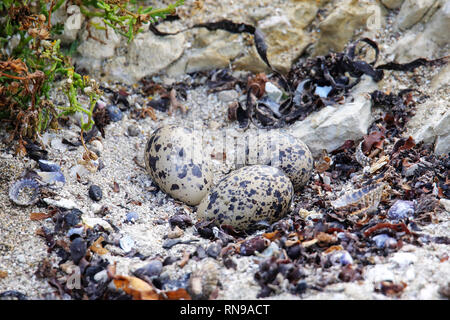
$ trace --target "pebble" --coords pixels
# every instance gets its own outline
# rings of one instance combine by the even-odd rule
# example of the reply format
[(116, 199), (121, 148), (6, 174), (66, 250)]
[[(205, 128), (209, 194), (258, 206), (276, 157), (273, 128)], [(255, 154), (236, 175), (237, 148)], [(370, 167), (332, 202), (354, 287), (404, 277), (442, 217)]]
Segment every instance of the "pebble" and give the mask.
[(201, 133), (187, 128), (174, 126), (164, 126), (154, 131), (151, 135), (147, 143), (144, 156), (146, 168), (152, 179), (163, 191), (176, 199), (184, 202), (189, 205), (197, 205), (207, 193), (212, 182), (212, 176), (210, 158), (204, 154), (202, 147)]
[(64, 215), (64, 220), (67, 224), (67, 225), (71, 227), (75, 226), (80, 223), (81, 219), (82, 212), (78, 209), (73, 209)]
[(138, 127), (134, 125), (129, 125), (127, 129), (128, 135), (134, 137), (139, 135), (140, 133), (140, 131)]
[(156, 260), (151, 260), (148, 264), (141, 268), (135, 271), (137, 273), (148, 276), (149, 277), (155, 276), (159, 276), (161, 274), (163, 267), (163, 263), (159, 260), (158, 260), (154, 259)]
[(241, 168), (233, 172), (217, 183), (210, 191), (198, 206), (197, 215), (199, 219), (215, 219), (215, 224), (229, 224), (236, 228), (245, 230), (259, 222), (264, 221), (272, 223), (282, 218), (290, 208), (293, 192), (293, 187), (291, 182), (287, 176), (280, 170), (276, 168), (263, 165), (255, 165)]
[(100, 152), (104, 150), (103, 145), (101, 141), (97, 140), (94, 140), (90, 143), (92, 147), (96, 149), (96, 150)]
[(135, 223), (139, 218), (139, 214), (137, 212), (131, 211), (126, 214), (126, 221), (130, 223)]
[(88, 192), (90, 198), (95, 201), (100, 201), (102, 198), (102, 191), (100, 187), (96, 185), (91, 185)]
[(78, 237), (71, 242), (70, 247), (70, 251), (72, 259), (75, 264), (78, 264), (81, 259), (85, 256), (87, 248), (85, 242), (82, 238)]
[(116, 122), (122, 120), (123, 116), (121, 109), (114, 105), (109, 105), (107, 108), (107, 112), (109, 116), (111, 121)]

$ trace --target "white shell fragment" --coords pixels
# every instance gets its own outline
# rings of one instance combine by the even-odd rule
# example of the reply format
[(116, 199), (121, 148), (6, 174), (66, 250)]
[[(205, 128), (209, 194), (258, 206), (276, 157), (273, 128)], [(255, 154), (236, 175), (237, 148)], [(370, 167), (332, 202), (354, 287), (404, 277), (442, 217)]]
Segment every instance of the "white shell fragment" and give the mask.
[(332, 206), (336, 209), (344, 210), (348, 210), (352, 211), (356, 209), (357, 213), (361, 213), (365, 212), (370, 213), (376, 211), (379, 203), (381, 199), (382, 193), (385, 187), (385, 183), (380, 183), (378, 184), (370, 185), (354, 191), (345, 194), (341, 197), (331, 202)]
[(145, 160), (146, 168), (155, 183), (165, 192), (174, 198), (182, 201), (189, 205), (197, 205), (207, 193), (212, 181), (212, 174), (210, 166), (210, 160), (203, 152), (202, 146), (201, 133), (187, 128), (174, 126), (166, 126), (158, 129), (152, 133), (147, 143), (145, 151)]

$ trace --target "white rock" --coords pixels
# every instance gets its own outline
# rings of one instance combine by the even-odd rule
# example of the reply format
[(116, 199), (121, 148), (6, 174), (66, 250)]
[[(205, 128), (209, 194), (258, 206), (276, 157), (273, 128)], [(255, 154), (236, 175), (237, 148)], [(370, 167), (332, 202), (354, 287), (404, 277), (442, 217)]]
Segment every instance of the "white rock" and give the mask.
[(411, 27), (420, 21), (431, 7), (436, 0), (423, 0), (419, 1), (413, 0), (405, 0), (402, 5), (399, 13), (397, 17), (397, 25), (401, 30), (405, 30)]
[(302, 121), (298, 121), (287, 130), (290, 134), (306, 143), (315, 157), (324, 149), (330, 152), (342, 145), (347, 140), (358, 140), (367, 134), (367, 130), (371, 122), (371, 102), (370, 98), (366, 97), (365, 93), (370, 92), (376, 89), (376, 84), (370, 79), (366, 77), (354, 90), (353, 97), (356, 99), (352, 102), (348, 102), (342, 105), (328, 106), (319, 111), (312, 114)]
[(411, 135), (416, 143), (422, 142), (427, 143), (435, 143), (435, 153), (439, 155), (442, 154), (447, 154), (450, 150), (450, 112), (448, 102), (443, 99), (434, 98), (422, 104), (417, 106), (416, 112), (407, 125), (407, 130), (405, 137)]
[[(421, 26), (418, 25), (404, 35), (393, 48), (396, 62), (405, 63), (421, 57), (429, 59), (433, 59), (446, 54), (445, 48), (450, 42), (450, 38), (445, 30), (450, 30), (450, 1), (446, 1), (439, 10), (432, 15), (424, 30), (414, 30)], [(410, 49), (414, 47), (414, 51)]]
[(68, 43), (75, 41), (85, 19), (84, 15), (80, 13), (80, 8), (75, 5), (70, 5), (67, 9), (67, 14), (69, 15), (64, 23), (64, 31), (61, 36), (61, 40)]
[(402, 4), (404, 0), (381, 0), (381, 1), (386, 7), (390, 9), (394, 9), (399, 8)]
[(450, 200), (448, 199), (443, 199), (445, 198), (441, 199), (440, 200), (440, 205), (448, 212), (450, 212)]
[(436, 90), (441, 88), (442, 87), (446, 86), (448, 87), (450, 83), (450, 64), (446, 64), (446, 65), (441, 67), (441, 69), (438, 74), (433, 77), (431, 81), (431, 89)]
[(56, 200), (49, 198), (43, 198), (43, 201), (49, 205), (50, 205), (67, 209), (73, 209), (77, 208), (77, 205), (73, 200), (62, 198), (60, 200)]
[[(95, 60), (113, 57), (115, 53), (115, 49), (120, 43), (120, 38), (113, 29), (109, 26), (107, 26), (100, 17), (95, 17), (89, 20), (91, 38), (89, 35), (88, 29), (84, 31), (81, 37), (81, 42), (77, 49), (78, 53), (85, 58)], [(106, 30), (103, 30), (95, 28), (95, 24), (96, 25), (102, 28), (106, 26)], [(83, 62), (88, 66), (88, 59)]]
[(185, 37), (182, 33), (176, 35), (163, 37), (157, 36), (150, 32), (146, 32), (137, 35), (128, 48), (128, 53), (124, 56), (119, 56), (106, 62), (104, 70), (108, 78), (117, 80), (129, 84), (135, 83), (145, 76), (149, 76), (157, 73), (166, 68), (180, 57), (184, 51)]

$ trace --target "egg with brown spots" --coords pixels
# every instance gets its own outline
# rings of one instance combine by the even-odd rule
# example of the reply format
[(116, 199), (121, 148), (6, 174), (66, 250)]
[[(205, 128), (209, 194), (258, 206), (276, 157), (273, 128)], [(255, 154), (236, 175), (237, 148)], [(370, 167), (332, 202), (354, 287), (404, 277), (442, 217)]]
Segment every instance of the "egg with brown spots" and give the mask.
[(252, 166), (247, 166), (234, 171), (216, 184), (198, 206), (197, 213), (198, 218), (204, 220), (215, 219), (216, 225), (226, 224), (231, 225), (237, 229), (244, 230), (250, 228), (259, 222), (264, 221), (272, 223), (284, 217), (289, 210), (293, 195), (293, 187), (289, 178), (279, 169), (274, 167), (263, 165), (256, 165)]
[(152, 133), (147, 143), (145, 150), (145, 162), (146, 168), (152, 179), (163, 191), (171, 196), (175, 199), (180, 200), (189, 205), (197, 205), (207, 193), (210, 187), (212, 180), (212, 175), (209, 158), (204, 155), (202, 148), (202, 138), (200, 133), (188, 128), (170, 125), (159, 128)]
[(274, 130), (270, 131), (261, 131), (249, 138), (248, 144), (246, 150), (245, 165), (254, 165), (256, 164), (274, 166), (280, 169), (290, 178), (295, 190), (298, 190), (307, 183), (311, 176), (313, 171), (313, 157), (307, 145), (302, 141), (289, 134)]

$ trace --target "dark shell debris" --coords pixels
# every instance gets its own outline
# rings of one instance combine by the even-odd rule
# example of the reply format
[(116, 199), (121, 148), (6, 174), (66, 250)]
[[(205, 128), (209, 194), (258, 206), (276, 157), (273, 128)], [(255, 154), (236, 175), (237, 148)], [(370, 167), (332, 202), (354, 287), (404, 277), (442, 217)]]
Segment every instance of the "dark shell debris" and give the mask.
[[(416, 89), (395, 93), (372, 92), (372, 102), (381, 107), (384, 114), (375, 120), (362, 141), (348, 140), (340, 147), (316, 160), (315, 175), (295, 197), (295, 209), (284, 218), (272, 224), (261, 222), (257, 232), (238, 231), (228, 225), (217, 226), (211, 221), (199, 221), (194, 224), (189, 214), (182, 210), (161, 223), (168, 223), (172, 230), (193, 228), (195, 237), (210, 240), (208, 245), (198, 244), (199, 240), (164, 239), (163, 248), (168, 249), (180, 244), (195, 246), (195, 251), (180, 258), (169, 255), (144, 256), (131, 238), (120, 234), (120, 230), (109, 220), (106, 224), (92, 223), (89, 228), (81, 218), (82, 211), (39, 203), (49, 211), (45, 216), (53, 221), (53, 228), (43, 227), (36, 232), (48, 246), (48, 255), (55, 254), (60, 261), (55, 265), (47, 258), (43, 259), (35, 272), (37, 277), (48, 281), (60, 298), (85, 299), (189, 299), (194, 298), (215, 299), (221, 284), (214, 280), (214, 267), (205, 271), (206, 279), (187, 272), (175, 280), (163, 275), (165, 267), (176, 262), (181, 265), (191, 259), (198, 262), (210, 258), (229, 269), (236, 269), (236, 256), (250, 256), (260, 263), (253, 279), (261, 286), (257, 298), (269, 297), (285, 291), (301, 297), (307, 290), (321, 291), (333, 283), (359, 281), (363, 276), (365, 267), (374, 264), (374, 256), (388, 256), (408, 244), (419, 246), (430, 243), (450, 244), (448, 237), (433, 237), (421, 232), (420, 228), (433, 222), (437, 213), (442, 210), (438, 199), (450, 198), (449, 176), (450, 156), (435, 156), (432, 146), (400, 137), (418, 101), (424, 99)], [(236, 79), (228, 69), (192, 74), (193, 83), (184, 82), (166, 86), (144, 78), (139, 88), (125, 87), (117, 92), (108, 88), (103, 88), (109, 102), (99, 102), (94, 113), (96, 127), (83, 137), (87, 141), (94, 139), (112, 121), (121, 121), (123, 111), (138, 120), (151, 115), (152, 110), (168, 111), (171, 102), (168, 93), (174, 89), (178, 99), (185, 99), (187, 90), (203, 84), (194, 80), (204, 76), (211, 93), (239, 86), (247, 93), (247, 105), (231, 104), (228, 111), (229, 120), (237, 121), (241, 127), (248, 127), (250, 122), (265, 128), (281, 127), (301, 119), (327, 105), (339, 102), (359, 81), (364, 73), (378, 82), (384, 75), (383, 70), (410, 71), (418, 67), (442, 64), (442, 60), (428, 61), (424, 59), (405, 65), (390, 63), (375, 67), (379, 51), (377, 44), (368, 38), (351, 44), (344, 53), (332, 53), (326, 56), (300, 60), (285, 77), (274, 70), (271, 80), (286, 94), (284, 100), (274, 101), (265, 91), (266, 75), (256, 75), (247, 79)], [(40, 200), (42, 187), (65, 181), (58, 165), (47, 160), (47, 152), (30, 141), (27, 145), (28, 155), (39, 163), (41, 171), (12, 185), (9, 194), (12, 201), (19, 205), (32, 205)], [(110, 254), (140, 259), (148, 264), (128, 276), (115, 274), (115, 265), (101, 256), (107, 251), (106, 247), (120, 247), (122, 251), (109, 251)], [(269, 66), (262, 37), (257, 30), (246, 25), (240, 29), (230, 22), (202, 25), (213, 30), (222, 28), (232, 32), (254, 33), (258, 51)], [(383, 281), (374, 285), (374, 291), (390, 296), (400, 296), (406, 284)], [(146, 114), (129, 104), (127, 98), (131, 92), (145, 96), (152, 95), (158, 97), (148, 102)], [(68, 261), (79, 267), (81, 286), (74, 289), (62, 269)], [(369, 63), (356, 59), (355, 48), (363, 42), (375, 51), (375, 60)], [(102, 198), (101, 186), (91, 185), (89, 195), (94, 202)], [(21, 292), (6, 291), (0, 293), (0, 298), (27, 299)], [(139, 214), (130, 210), (124, 219), (128, 223), (139, 223)], [(324, 273), (312, 281), (306, 270), (319, 267)], [(386, 161), (372, 173), (363, 167), (370, 167), (383, 157)], [(352, 181), (352, 190), (344, 192), (345, 187), (356, 175), (362, 179)], [(323, 196), (330, 190), (336, 195), (333, 199)], [(64, 141), (69, 145), (80, 145), (82, 141)], [(439, 290), (448, 297), (448, 285)], [(112, 283), (123, 290), (112, 289)], [(209, 287), (202, 293), (196, 289)]]

